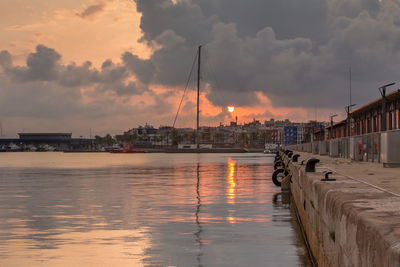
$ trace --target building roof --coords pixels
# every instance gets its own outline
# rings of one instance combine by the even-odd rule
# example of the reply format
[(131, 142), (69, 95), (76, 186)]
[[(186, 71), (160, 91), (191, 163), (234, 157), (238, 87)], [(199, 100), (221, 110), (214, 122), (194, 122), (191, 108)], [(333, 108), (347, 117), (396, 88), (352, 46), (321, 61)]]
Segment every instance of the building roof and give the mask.
[(320, 132), (325, 130), (323, 128), (315, 128), (314, 133), (315, 134), (317, 134), (322, 133)]
[(19, 137), (20, 140), (25, 141), (38, 141), (42, 140), (42, 141), (46, 140), (50, 142), (53, 142), (65, 140), (71, 140), (72, 133), (18, 133)]
[(65, 135), (63, 136), (67, 135), (70, 136), (73, 134), (71, 133), (18, 133), (19, 136), (29, 136), (27, 135), (32, 136), (56, 136)]
[[(346, 125), (346, 120), (342, 120), (342, 121), (337, 122), (333, 124), (333, 128), (340, 127), (338, 126)], [(331, 128), (331, 125), (329, 125), (324, 128), (329, 129)]]
[[(349, 113), (352, 115), (357, 115), (366, 111), (370, 109), (375, 108), (381, 106), (382, 98), (379, 98), (375, 100), (356, 109)], [(397, 99), (400, 99), (400, 89), (398, 89), (386, 95), (387, 100), (390, 101)]]

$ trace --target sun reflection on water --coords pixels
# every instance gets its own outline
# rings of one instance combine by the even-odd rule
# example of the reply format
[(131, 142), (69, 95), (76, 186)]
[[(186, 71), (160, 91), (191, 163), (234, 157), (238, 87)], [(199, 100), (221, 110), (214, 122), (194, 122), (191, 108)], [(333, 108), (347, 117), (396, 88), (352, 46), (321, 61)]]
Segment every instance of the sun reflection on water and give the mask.
[[(236, 173), (236, 162), (229, 157), (228, 160), (228, 166), (227, 181), (228, 185), (227, 192), (227, 203), (231, 204), (235, 204), (236, 203), (235, 199), (236, 199), (236, 190), (237, 184), (235, 175)], [(238, 219), (234, 216), (235, 210), (229, 210), (229, 216), (225, 219), (231, 224), (235, 224), (237, 220)]]
[(228, 203), (233, 204), (235, 204), (236, 192), (236, 188), (237, 184), (235, 180), (235, 168), (236, 162), (234, 161), (230, 158), (228, 158), (228, 175), (227, 179), (228, 185), (227, 191)]

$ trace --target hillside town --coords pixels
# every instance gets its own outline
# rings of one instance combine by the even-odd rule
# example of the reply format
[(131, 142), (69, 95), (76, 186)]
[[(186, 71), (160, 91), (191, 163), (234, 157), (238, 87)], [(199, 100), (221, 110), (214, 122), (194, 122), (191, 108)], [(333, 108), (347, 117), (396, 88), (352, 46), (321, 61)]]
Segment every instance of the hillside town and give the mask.
[[(97, 135), (93, 138), (73, 138), (71, 133), (19, 133), (19, 138), (6, 138), (0, 139), (0, 151), (105, 151), (111, 147), (115, 148), (120, 147), (129, 146), (140, 149), (160, 149), (182, 145), (194, 144), (196, 137), (196, 130), (192, 128), (174, 128), (170, 126), (160, 126), (156, 128), (149, 124), (129, 129), (121, 134), (113, 136), (109, 134), (102, 136)], [(326, 123), (311, 121), (307, 123), (295, 123), (288, 120), (277, 120), (271, 119), (262, 123), (258, 120), (254, 119), (250, 123), (239, 124), (236, 122), (232, 122), (228, 125), (221, 124), (215, 127), (207, 126), (203, 126), (199, 127), (200, 144), (204, 146), (219, 148), (232, 148), (263, 149), (266, 144), (289, 145), (310, 142), (313, 133), (317, 130), (325, 128)]]
[[(239, 124), (236, 122), (232, 122), (228, 125), (221, 124), (214, 127), (201, 126), (199, 129), (200, 143), (210, 145), (214, 147), (227, 147), (264, 148), (265, 144), (276, 144), (283, 145), (296, 144), (310, 141), (316, 129), (325, 128), (326, 123), (311, 121), (307, 123), (296, 123), (292, 122), (287, 119), (282, 121), (271, 119), (262, 123), (258, 120), (254, 119), (250, 123)], [(130, 129), (122, 134), (115, 136), (115, 142), (120, 144), (134, 142), (138, 146), (148, 145), (154, 147), (176, 146), (180, 144), (195, 144), (196, 133), (195, 129), (189, 128), (174, 128), (167, 126), (161, 126), (155, 129), (152, 125), (146, 124), (146, 125)], [(105, 139), (97, 137), (99, 141)]]

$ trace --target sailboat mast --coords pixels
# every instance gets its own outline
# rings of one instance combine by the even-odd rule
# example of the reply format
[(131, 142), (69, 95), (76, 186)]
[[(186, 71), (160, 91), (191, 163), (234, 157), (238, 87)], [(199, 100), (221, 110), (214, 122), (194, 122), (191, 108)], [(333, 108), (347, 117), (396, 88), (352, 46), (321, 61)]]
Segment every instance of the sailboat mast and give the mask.
[(198, 48), (198, 64), (197, 83), (197, 120), (196, 137), (196, 141), (197, 149), (199, 149), (200, 138), (199, 125), (199, 110), (200, 98), (199, 100), (200, 94), (200, 78), (201, 72), (200, 74), (201, 60), (201, 44)]

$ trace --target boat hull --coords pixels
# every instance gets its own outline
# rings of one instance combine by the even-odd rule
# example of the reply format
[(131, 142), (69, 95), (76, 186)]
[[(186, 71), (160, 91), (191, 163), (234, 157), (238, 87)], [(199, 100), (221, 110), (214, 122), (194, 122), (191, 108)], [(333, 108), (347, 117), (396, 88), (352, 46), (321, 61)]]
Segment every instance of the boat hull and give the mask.
[(209, 149), (205, 148), (193, 149), (188, 148), (186, 149), (170, 148), (165, 150), (166, 153), (247, 153), (248, 151), (247, 149), (243, 148), (213, 148)]
[(109, 152), (111, 153), (146, 153), (146, 151), (142, 150), (126, 149), (114, 149)]

